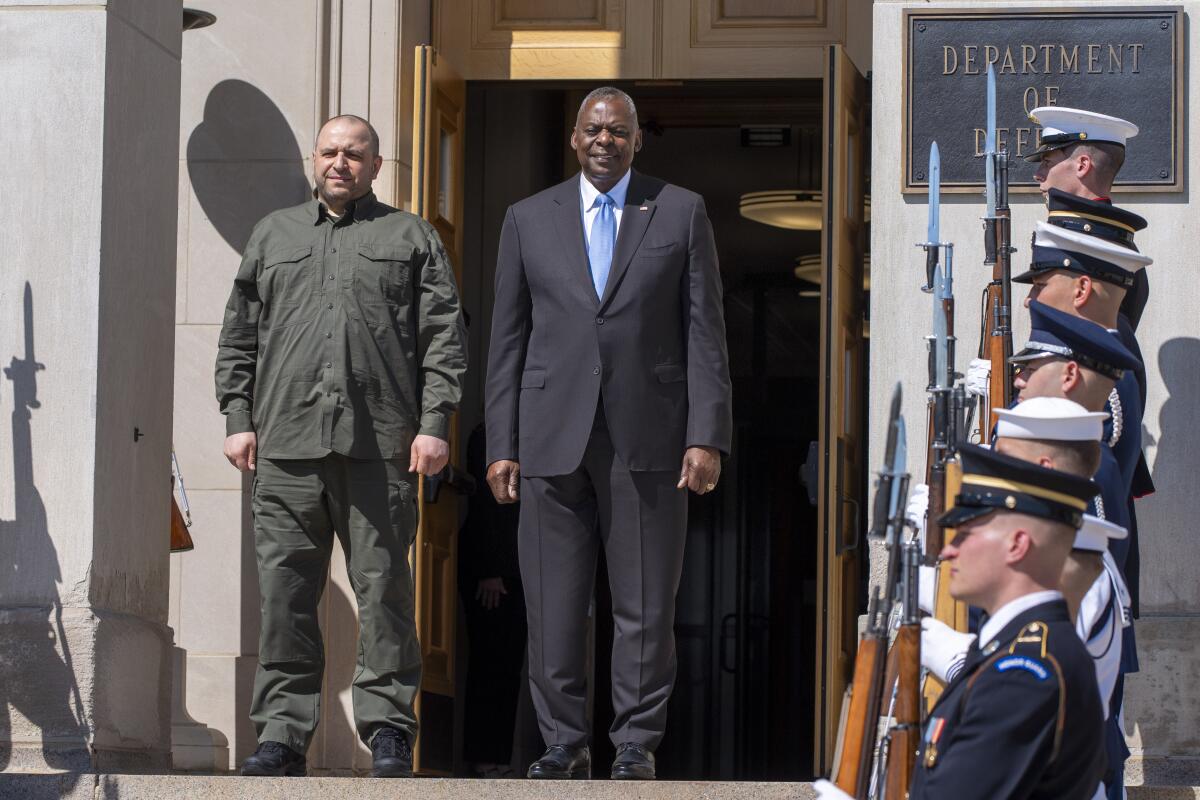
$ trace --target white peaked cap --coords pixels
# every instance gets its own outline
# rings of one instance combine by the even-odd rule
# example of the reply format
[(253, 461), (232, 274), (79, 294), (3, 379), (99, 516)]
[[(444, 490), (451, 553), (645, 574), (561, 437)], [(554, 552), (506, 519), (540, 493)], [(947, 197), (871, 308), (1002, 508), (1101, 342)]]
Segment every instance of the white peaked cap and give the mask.
[(1153, 263), (1153, 259), (1143, 254), (1116, 243), (1091, 235), (1071, 230), (1043, 221), (1038, 221), (1035, 228), (1034, 247), (1043, 247), (1061, 250), (1100, 260), (1129, 272), (1136, 272)]
[(995, 435), (1004, 438), (1050, 440), (1057, 441), (1101, 441), (1104, 421), (1110, 416), (1105, 412), (1090, 412), (1080, 404), (1064, 398), (1036, 397), (1020, 403), (1011, 409), (995, 409), (998, 419)]
[(1042, 138), (1061, 136), (1072, 136), (1083, 142), (1091, 141), (1112, 143), (1124, 146), (1127, 140), (1136, 136), (1139, 130), (1137, 125), (1124, 119), (1085, 110), (1058, 106), (1043, 106), (1033, 109), (1029, 114), (1029, 118), (1040, 125)]
[(1082, 525), (1077, 532), (1072, 549), (1091, 551), (1103, 553), (1108, 549), (1108, 539), (1125, 539), (1128, 534), (1126, 528), (1091, 515), (1084, 514)]

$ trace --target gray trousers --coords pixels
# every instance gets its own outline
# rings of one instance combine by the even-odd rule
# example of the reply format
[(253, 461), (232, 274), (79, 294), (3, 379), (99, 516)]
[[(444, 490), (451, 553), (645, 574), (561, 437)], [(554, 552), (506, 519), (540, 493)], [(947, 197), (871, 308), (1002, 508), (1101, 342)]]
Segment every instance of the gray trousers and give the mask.
[(408, 557), (417, 522), (415, 483), (404, 460), (357, 460), (334, 454), (315, 460), (258, 459), (253, 496), (254, 525), (262, 610), (259, 656), (251, 713), (260, 741), (279, 741), (303, 754), (319, 721), (320, 690), (324, 668), (324, 651), (317, 610), (326, 581), (335, 534), (346, 554), (349, 578), (357, 600), (359, 619), (357, 663), (352, 690), (352, 702), (358, 735), (367, 744), (379, 726), (397, 727), (415, 740), (417, 723), (412, 705), (420, 682), (421, 655), (416, 636), (413, 583)]
[(677, 672), (673, 627), (676, 595), (681, 575), (686, 534), (687, 490), (675, 489), (679, 472), (630, 472), (616, 456), (601, 413), (593, 430), (581, 466), (566, 476), (522, 478), (519, 542), (520, 567), (526, 596), (529, 641), (528, 658), (532, 698), (545, 744), (583, 745), (588, 741), (585, 663), (587, 613), (593, 593), (599, 546), (605, 548), (614, 617), (614, 638), (611, 667), (614, 720), (610, 733), (613, 743), (634, 742), (656, 749), (665, 729), (667, 705)]

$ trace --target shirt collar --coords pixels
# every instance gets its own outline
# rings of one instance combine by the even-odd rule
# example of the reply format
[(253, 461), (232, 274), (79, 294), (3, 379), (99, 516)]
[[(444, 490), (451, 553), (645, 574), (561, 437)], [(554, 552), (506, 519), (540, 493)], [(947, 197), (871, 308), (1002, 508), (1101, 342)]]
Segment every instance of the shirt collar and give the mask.
[(1046, 590), (1022, 596), (1007, 603), (990, 616), (980, 629), (979, 640), (985, 647), (1014, 619), (1022, 613), (1038, 605), (1063, 599), (1063, 594), (1056, 590)]
[[(368, 215), (377, 201), (372, 191), (368, 191), (368, 193), (356, 199), (337, 222), (341, 222), (346, 219), (348, 215), (352, 215), (353, 221), (360, 221)], [(323, 221), (328, 214), (325, 207), (316, 196), (316, 189), (313, 189), (314, 198), (310, 203), (310, 212), (314, 225)]]
[[(580, 190), (582, 207), (584, 211), (591, 209), (600, 192), (581, 171), (580, 176)], [(624, 205), (632, 172), (630, 168), (607, 194), (613, 199), (615, 209), (621, 209)]]

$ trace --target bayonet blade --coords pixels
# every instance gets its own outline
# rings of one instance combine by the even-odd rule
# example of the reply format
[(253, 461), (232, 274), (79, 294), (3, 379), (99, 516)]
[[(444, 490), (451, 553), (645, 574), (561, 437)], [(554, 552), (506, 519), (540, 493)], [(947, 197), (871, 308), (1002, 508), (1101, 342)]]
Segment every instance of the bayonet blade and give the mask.
[[(893, 427), (896, 438), (896, 445), (890, 466), (893, 476), (889, 501), (889, 520), (898, 519), (899, 505), (905, 499), (901, 497), (902, 481), (898, 479), (905, 471), (907, 459), (906, 428), (904, 418), (900, 416), (896, 421)], [(889, 531), (891, 537), (898, 537), (898, 531)]]
[(930, 146), (929, 161), (929, 182), (927, 237), (924, 246), (926, 253), (926, 281), (922, 291), (929, 292), (934, 290), (934, 274), (937, 269), (940, 251), (940, 154), (937, 142), (933, 141)]
[(996, 204), (995, 169), (995, 156), (997, 152), (996, 131), (997, 124), (996, 115), (996, 78), (993, 65), (989, 64), (987, 69), (985, 151), (985, 189), (987, 213), (988, 218), (995, 216)]
[(927, 242), (931, 244), (940, 243), (940, 154), (937, 142), (933, 141), (930, 146), (929, 163), (929, 193)]

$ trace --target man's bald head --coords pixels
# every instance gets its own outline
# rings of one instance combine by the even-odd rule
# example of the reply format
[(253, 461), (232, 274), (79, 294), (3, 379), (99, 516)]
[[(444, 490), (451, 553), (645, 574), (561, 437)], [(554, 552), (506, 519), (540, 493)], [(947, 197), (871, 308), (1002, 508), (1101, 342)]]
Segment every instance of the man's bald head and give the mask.
[(378, 133), (370, 122), (364, 118), (351, 114), (343, 114), (331, 118), (323, 124), (317, 135), (317, 141), (320, 142), (321, 134), (333, 123), (359, 125), (365, 128), (371, 147), (371, 154), (375, 156), (380, 155), (380, 139)]
[(340, 115), (329, 120), (320, 128), (313, 154), (314, 179), (318, 196), (332, 214), (340, 216), (351, 203), (370, 192), (372, 183), (382, 165), (377, 133), (367, 120), (353, 115)]

